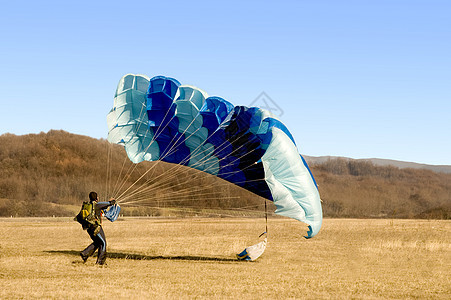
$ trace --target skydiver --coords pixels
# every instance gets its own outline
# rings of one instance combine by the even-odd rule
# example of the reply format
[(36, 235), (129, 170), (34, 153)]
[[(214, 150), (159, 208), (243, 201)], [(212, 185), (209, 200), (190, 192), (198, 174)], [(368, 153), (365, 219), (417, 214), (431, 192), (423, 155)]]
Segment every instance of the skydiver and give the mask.
[(92, 214), (94, 218), (94, 222), (86, 223), (86, 222), (82, 224), (83, 230), (87, 230), (90, 237), (93, 241), (87, 248), (80, 252), (81, 257), (84, 263), (98, 248), (98, 254), (96, 264), (99, 265), (104, 265), (106, 258), (106, 240), (105, 235), (103, 229), (101, 225), (102, 221), (102, 210), (116, 203), (116, 199), (112, 198), (108, 201), (103, 202), (99, 202), (98, 196), (96, 192), (90, 192), (89, 197), (90, 202), (89, 203), (93, 205)]

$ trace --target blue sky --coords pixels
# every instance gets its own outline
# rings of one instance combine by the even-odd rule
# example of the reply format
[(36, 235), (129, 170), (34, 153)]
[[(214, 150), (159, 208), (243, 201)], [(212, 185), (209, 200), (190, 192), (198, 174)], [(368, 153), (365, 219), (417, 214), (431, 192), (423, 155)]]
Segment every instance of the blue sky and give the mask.
[(221, 3), (213, 1), (18, 1), (2, 4), (2, 16), (0, 20), (0, 133), (26, 134), (58, 129), (99, 138), (107, 137), (106, 115), (111, 107), (116, 86), (120, 78), (128, 73), (172, 76), (184, 84), (195, 85), (210, 94), (220, 96), (237, 105), (248, 105), (264, 91), (285, 113), (280, 117), (293, 134), (302, 154), (314, 156), (331, 155), (358, 158), (383, 158), (434, 164), (451, 164), (451, 2), (434, 0), (322, 1), (300, 0), (296, 1), (229, 1)]

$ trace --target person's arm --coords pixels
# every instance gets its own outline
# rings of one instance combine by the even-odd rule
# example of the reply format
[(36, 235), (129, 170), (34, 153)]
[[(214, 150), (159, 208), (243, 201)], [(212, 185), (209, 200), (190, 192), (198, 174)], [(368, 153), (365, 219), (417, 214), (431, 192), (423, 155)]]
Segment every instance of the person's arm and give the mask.
[(99, 211), (104, 209), (110, 206), (115, 204), (116, 202), (116, 200), (112, 198), (109, 200), (111, 201), (97, 202), (96, 206), (96, 210), (100, 210)]

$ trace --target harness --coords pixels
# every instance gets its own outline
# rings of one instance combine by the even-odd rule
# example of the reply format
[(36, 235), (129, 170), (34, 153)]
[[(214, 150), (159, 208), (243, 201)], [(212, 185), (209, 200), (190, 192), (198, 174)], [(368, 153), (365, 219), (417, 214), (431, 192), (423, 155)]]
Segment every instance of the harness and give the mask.
[(82, 205), (80, 211), (74, 219), (74, 221), (75, 221), (79, 222), (82, 226), (84, 230), (91, 229), (93, 230), (95, 236), (100, 231), (101, 227), (101, 220), (96, 216), (95, 211), (95, 206), (97, 203), (96, 201), (90, 202), (85, 201)]

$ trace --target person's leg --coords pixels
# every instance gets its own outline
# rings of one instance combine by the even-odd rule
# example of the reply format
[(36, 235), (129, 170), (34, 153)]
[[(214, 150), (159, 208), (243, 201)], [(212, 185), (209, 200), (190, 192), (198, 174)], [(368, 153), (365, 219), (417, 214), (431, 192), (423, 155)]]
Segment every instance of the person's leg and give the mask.
[(99, 246), (99, 243), (98, 243), (96, 238), (90, 230), (88, 230), (88, 233), (93, 241), (89, 246), (82, 251), (81, 250), (80, 254), (84, 262), (96, 251)]
[(98, 256), (96, 264), (102, 265), (105, 263), (106, 257), (106, 246), (107, 246), (106, 242), (106, 238), (102, 227), (101, 229), (97, 235), (96, 238), (96, 243), (98, 246)]

